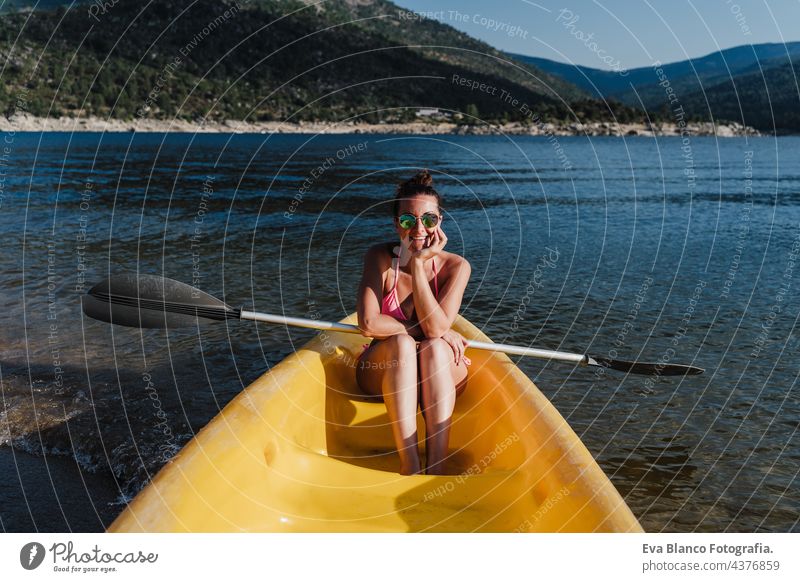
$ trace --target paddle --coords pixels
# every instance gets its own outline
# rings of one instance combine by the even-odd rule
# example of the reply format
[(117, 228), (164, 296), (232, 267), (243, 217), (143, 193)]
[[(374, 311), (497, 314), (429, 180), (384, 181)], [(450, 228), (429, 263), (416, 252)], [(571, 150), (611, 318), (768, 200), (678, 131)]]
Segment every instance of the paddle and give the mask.
[[(121, 274), (108, 279), (92, 287), (82, 298), (83, 311), (92, 318), (115, 324), (140, 328), (195, 327), (199, 320), (221, 321), (231, 319), (239, 319), (348, 333), (361, 334), (361, 330), (354, 325), (260, 313), (233, 308), (216, 298), (189, 285), (169, 278), (151, 275)], [(571, 353), (467, 340), (467, 346), (471, 348), (576, 363), (587, 366), (601, 367), (634, 374), (671, 376), (700, 374), (705, 371), (699, 367), (680, 364), (633, 362)]]

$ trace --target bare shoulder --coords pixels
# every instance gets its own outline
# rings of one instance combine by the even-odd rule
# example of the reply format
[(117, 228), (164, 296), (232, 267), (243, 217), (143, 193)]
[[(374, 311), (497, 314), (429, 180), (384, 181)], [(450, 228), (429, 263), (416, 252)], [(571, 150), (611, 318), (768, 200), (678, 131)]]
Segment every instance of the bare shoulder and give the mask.
[(392, 257), (390, 253), (391, 243), (387, 241), (387, 242), (378, 243), (369, 247), (364, 256), (364, 261), (365, 265), (374, 265), (382, 268), (389, 264), (390, 264)]
[(455, 276), (460, 275), (465, 276), (468, 278), (471, 273), (471, 266), (467, 259), (459, 255), (445, 251), (441, 253), (443, 261), (442, 269), (447, 272), (448, 276)]

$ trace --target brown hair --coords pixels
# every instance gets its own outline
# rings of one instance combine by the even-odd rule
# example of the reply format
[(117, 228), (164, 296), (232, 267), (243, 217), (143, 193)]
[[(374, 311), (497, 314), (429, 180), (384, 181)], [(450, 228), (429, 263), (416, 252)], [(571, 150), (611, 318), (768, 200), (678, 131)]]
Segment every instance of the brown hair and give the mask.
[(442, 198), (433, 186), (433, 178), (428, 170), (424, 169), (409, 179), (402, 182), (397, 185), (396, 192), (392, 207), (394, 216), (398, 217), (400, 200), (411, 198), (420, 194), (435, 196), (440, 213), (442, 209)]

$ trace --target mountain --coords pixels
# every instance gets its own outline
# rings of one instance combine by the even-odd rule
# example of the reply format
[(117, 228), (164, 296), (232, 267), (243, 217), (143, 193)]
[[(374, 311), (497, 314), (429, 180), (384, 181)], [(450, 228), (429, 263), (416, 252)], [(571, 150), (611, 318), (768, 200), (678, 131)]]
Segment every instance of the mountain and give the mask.
[[(648, 111), (668, 117), (676, 102), (694, 119), (714, 119), (744, 123), (765, 131), (800, 131), (796, 112), (800, 99), (794, 73), (800, 62), (800, 41), (783, 44), (743, 45), (693, 59), (663, 65), (631, 69), (620, 73), (561, 63), (546, 59), (514, 54), (510, 56), (539, 68), (579, 87), (596, 97), (618, 100), (633, 107), (645, 107)], [(666, 81), (678, 100), (670, 102), (665, 85)]]
[[(766, 44), (737, 46), (694, 59), (659, 65), (676, 91), (689, 87), (691, 91), (698, 89), (697, 83), (707, 86), (739, 74), (753, 72), (760, 64), (762, 68), (771, 68), (785, 64), (788, 60), (800, 57), (800, 41), (783, 44)], [(581, 88), (589, 94), (606, 98), (612, 97), (634, 105), (639, 103), (631, 88), (631, 84), (638, 88), (658, 84), (653, 66), (630, 69), (620, 73), (564, 63), (542, 58), (509, 53), (513, 58), (530, 64), (546, 72), (560, 77)]]
[[(254, 0), (246, 4), (228, 0), (158, 0), (146, 5), (133, 0), (63, 5), (51, 10), (23, 10), (4, 14), (0, 22), (0, 105), (8, 118), (23, 109), (36, 116), (89, 115), (124, 119), (135, 117), (200, 119), (298, 120), (341, 120), (355, 115), (367, 122), (413, 120), (418, 107), (462, 112), (491, 121), (525, 121), (533, 110), (545, 121), (588, 121), (615, 118), (624, 121), (642, 118), (633, 108), (592, 99), (579, 87), (530, 65), (511, 60), (503, 53), (441, 22), (416, 17), (387, 0), (329, 0), (323, 4), (290, 0)], [(499, 98), (503, 90), (530, 108), (513, 107)], [(472, 80), (495, 90), (471, 89)], [(457, 83), (459, 79), (469, 80), (470, 86)]]
[(588, 94), (603, 98), (609, 98), (616, 93), (625, 92), (629, 87), (630, 74), (634, 71), (646, 71), (642, 69), (635, 69), (625, 76), (615, 72), (558, 62), (549, 59), (513, 53), (508, 53), (509, 57), (519, 61), (524, 62), (550, 74), (559, 77), (583, 90)]
[(681, 101), (685, 111), (692, 117), (710, 116), (715, 119), (735, 121), (757, 128), (762, 131), (780, 134), (800, 132), (800, 91), (798, 77), (800, 73), (800, 58), (790, 63), (756, 72), (745, 73), (707, 88), (702, 92), (694, 92), (687, 95)]

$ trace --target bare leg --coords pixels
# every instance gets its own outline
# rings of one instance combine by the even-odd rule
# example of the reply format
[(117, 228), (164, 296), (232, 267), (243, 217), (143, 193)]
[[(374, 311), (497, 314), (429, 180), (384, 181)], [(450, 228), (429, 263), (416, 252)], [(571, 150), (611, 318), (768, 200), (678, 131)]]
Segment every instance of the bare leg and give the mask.
[(358, 382), (362, 389), (369, 394), (382, 396), (387, 409), (394, 439), (401, 461), (400, 474), (405, 475), (421, 473), (420, 460), (417, 439), (417, 427), (416, 418), (418, 403), (416, 354), (416, 342), (410, 335), (396, 335), (374, 343), (362, 358), (357, 371)]
[(444, 464), (447, 456), (450, 428), (457, 394), (463, 390), (467, 374), (465, 363), (455, 364), (452, 348), (443, 340), (436, 338), (420, 342), (418, 357), (421, 387), (422, 410), (426, 425), (426, 474), (445, 474)]

